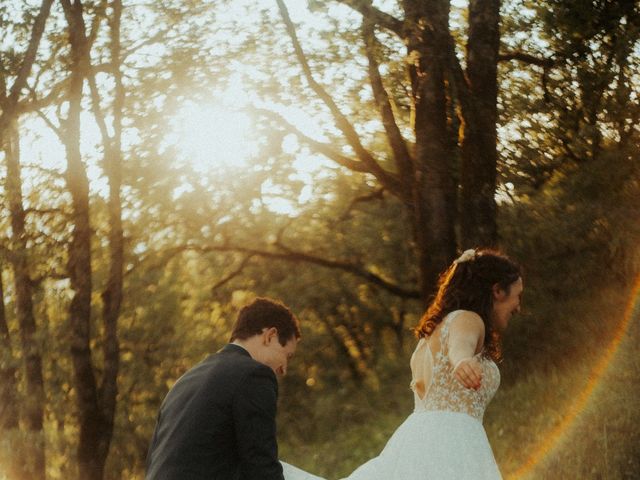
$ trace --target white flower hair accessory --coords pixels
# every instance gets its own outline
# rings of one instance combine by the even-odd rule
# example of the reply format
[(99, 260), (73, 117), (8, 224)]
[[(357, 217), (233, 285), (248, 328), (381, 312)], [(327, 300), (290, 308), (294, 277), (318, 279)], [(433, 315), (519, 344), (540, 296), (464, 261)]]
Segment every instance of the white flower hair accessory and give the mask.
[(476, 250), (474, 249), (469, 249), (465, 251), (464, 251), (460, 257), (454, 261), (455, 264), (459, 264), (462, 263), (475, 259), (476, 255)]

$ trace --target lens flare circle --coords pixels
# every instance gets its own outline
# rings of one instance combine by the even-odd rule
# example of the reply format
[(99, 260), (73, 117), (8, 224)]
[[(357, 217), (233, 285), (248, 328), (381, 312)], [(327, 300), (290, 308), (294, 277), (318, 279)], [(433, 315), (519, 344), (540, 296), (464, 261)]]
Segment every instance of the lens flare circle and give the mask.
[(514, 479), (521, 478), (529, 474), (556, 446), (583, 410), (619, 348), (620, 344), (626, 333), (636, 312), (640, 307), (640, 275), (635, 281), (632, 290), (631, 298), (625, 310), (624, 316), (617, 326), (612, 340), (606, 348), (604, 353), (591, 372), (585, 386), (565, 413), (563, 421), (544, 435), (543, 440), (531, 454), (527, 460), (513, 473), (508, 477)]

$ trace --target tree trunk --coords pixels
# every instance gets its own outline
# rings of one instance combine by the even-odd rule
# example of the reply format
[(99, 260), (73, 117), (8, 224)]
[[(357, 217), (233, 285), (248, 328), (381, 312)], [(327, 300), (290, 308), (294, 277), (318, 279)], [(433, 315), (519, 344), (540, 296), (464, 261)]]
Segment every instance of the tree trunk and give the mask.
[[(7, 321), (4, 299), (3, 267), (0, 263), (0, 390), (0, 435), (5, 439), (8, 446), (7, 452), (17, 451), (17, 444), (15, 440), (19, 432), (19, 417), (17, 391), (16, 366), (17, 362), (14, 356), (11, 341), (10, 333)], [(20, 461), (15, 455), (8, 459), (6, 467), (8, 478), (15, 479), (27, 478), (27, 473), (22, 470)]]
[[(121, 135), (125, 91), (122, 83), (120, 33), (122, 2), (117, 0), (112, 1), (112, 15), (109, 20), (111, 45), (111, 71), (115, 85), (113, 108), (113, 137), (109, 136), (105, 116), (100, 107), (100, 95), (96, 81), (90, 68), (89, 45), (80, 1), (70, 4), (68, 0), (62, 0), (69, 25), (73, 60), (69, 115), (67, 126), (68, 185), (74, 201), (75, 223), (73, 247), (74, 253), (69, 255), (73, 285), (77, 285), (72, 314), (77, 342), (82, 348), (75, 351), (74, 362), (78, 384), (82, 384), (83, 398), (80, 402), (81, 429), (78, 459), (81, 479), (102, 480), (112, 438), (117, 396), (117, 383), (119, 368), (119, 345), (117, 326), (123, 295), (124, 243), (121, 197), (122, 171)], [(101, 385), (97, 388), (89, 346), (90, 298), (92, 288), (90, 247), (91, 239), (88, 187), (85, 168), (80, 157), (79, 144), (79, 116), (84, 78), (89, 80), (95, 117), (102, 134), (105, 155), (104, 170), (109, 182), (109, 272), (105, 288), (102, 293), (103, 306), (102, 317), (104, 327), (103, 350), (104, 365)]]
[(500, 0), (471, 0), (469, 4), (469, 33), (467, 54), (468, 101), (461, 102), (462, 122), (460, 133), (460, 141), (462, 150), (461, 193), (461, 245), (463, 249), (479, 246), (493, 246), (497, 241), (496, 208), (495, 198), (497, 169), (497, 96), (498, 92), (497, 71), (499, 43)]
[(410, 58), (417, 58), (410, 68), (410, 75), (412, 82), (412, 103), (414, 111), (414, 130), (416, 139), (415, 154), (415, 176), (413, 190), (413, 212), (415, 239), (419, 271), (419, 288), (426, 303), (433, 292), (438, 275), (449, 263), (455, 255), (455, 188), (452, 175), (453, 167), (450, 163), (455, 156), (448, 139), (445, 70), (447, 62), (446, 49), (448, 38), (449, 1), (433, 0), (428, 2), (407, 2), (407, 21), (410, 25), (408, 46)]
[[(106, 128), (103, 131), (103, 142), (105, 146), (105, 171), (109, 184), (109, 255), (110, 269), (106, 287), (102, 294), (103, 303), (104, 343), (104, 372), (100, 398), (103, 411), (103, 427), (100, 432), (102, 437), (96, 457), (98, 462), (104, 465), (107, 459), (113, 432), (117, 393), (117, 383), (119, 368), (119, 343), (117, 327), (123, 295), (124, 243), (121, 196), (122, 172), (121, 134), (122, 130), (122, 118), (125, 94), (120, 69), (120, 22), (122, 7), (121, 0), (113, 0), (113, 16), (110, 21), (112, 65), (115, 84), (115, 95), (113, 109), (113, 123), (114, 137), (110, 140)], [(95, 111), (99, 114), (97, 101)], [(100, 121), (104, 126), (103, 115)]]
[(82, 3), (78, 0), (71, 4), (69, 0), (61, 0), (69, 27), (69, 38), (71, 46), (71, 71), (68, 98), (68, 116), (64, 122), (64, 141), (67, 160), (66, 183), (72, 198), (72, 220), (73, 230), (68, 252), (68, 272), (73, 293), (69, 309), (71, 332), (71, 354), (73, 363), (77, 393), (79, 424), (78, 465), (80, 478), (84, 480), (102, 480), (104, 464), (97, 461), (96, 454), (101, 448), (101, 428), (104, 422), (99, 402), (96, 378), (94, 372), (90, 345), (91, 335), (91, 303), (92, 285), (91, 244), (92, 234), (90, 222), (89, 193), (89, 184), (85, 166), (82, 161), (80, 147), (80, 117), (84, 80), (89, 70), (89, 51), (85, 28)]
[[(349, 157), (329, 144), (316, 141), (305, 135), (285, 120), (280, 122), (286, 130), (295, 133), (313, 149), (350, 170), (372, 174), (382, 187), (403, 202), (411, 214), (420, 294), (425, 303), (429, 301), (440, 273), (451, 263), (458, 247), (495, 245), (497, 238), (495, 192), (497, 180), (497, 68), (499, 44), (499, 0), (469, 0), (469, 37), (467, 49), (467, 73), (463, 69), (457, 56), (456, 44), (449, 28), (450, 0), (403, 0), (399, 3), (405, 18), (398, 18), (375, 7), (371, 0), (337, 0), (363, 15), (362, 32), (368, 65), (368, 75), (395, 168), (387, 169), (377, 156), (364, 147), (354, 128), (326, 89), (315, 80), (283, 0), (276, 0), (307, 83), (328, 108), (354, 155)], [(407, 62), (411, 84), (410, 99), (415, 146), (411, 149), (396, 121), (392, 102), (382, 79), (377, 50), (376, 27), (395, 34), (407, 47)], [(456, 123), (451, 113), (459, 109), (459, 135), (454, 130)], [(462, 156), (461, 168), (455, 162), (458, 155)], [(456, 238), (456, 226), (460, 226), (460, 240)], [(462, 192), (458, 205), (458, 186)]]
[(82, 87), (82, 79), (80, 79), (80, 90), (70, 97), (69, 115), (66, 132), (67, 140), (65, 145), (67, 158), (66, 182), (72, 197), (73, 212), (72, 216), (73, 232), (68, 251), (68, 270), (73, 294), (69, 309), (71, 329), (71, 353), (74, 368), (79, 412), (80, 434), (78, 453), (80, 479), (102, 479), (102, 472), (95, 469), (94, 461), (99, 445), (101, 418), (101, 409), (99, 408), (97, 386), (93, 368), (90, 345), (91, 333), (91, 304), (92, 282), (91, 259), (91, 231), (89, 209), (89, 187), (85, 167), (82, 163), (80, 151), (79, 110)]
[(361, 385), (364, 380), (364, 373), (362, 372), (357, 359), (354, 358), (344, 340), (336, 329), (336, 320), (330, 320), (336, 318), (328, 314), (327, 316), (321, 316), (320, 319), (333, 341), (336, 348), (342, 355), (346, 361), (351, 375), (351, 377), (356, 384)]
[(12, 248), (11, 261), (14, 273), (16, 302), (16, 314), (20, 331), (22, 354), (25, 372), (26, 395), (22, 401), (25, 422), (29, 435), (29, 450), (22, 453), (30, 466), (30, 478), (45, 479), (45, 459), (43, 423), (45, 402), (41, 352), (37, 340), (37, 330), (33, 308), (32, 285), (29, 271), (27, 242), (25, 228), (25, 214), (23, 203), (17, 127), (15, 123), (9, 123), (5, 130), (5, 157), (7, 168), (5, 186), (10, 211), (12, 231)]
[[(23, 207), (16, 122), (17, 118), (16, 108), (33, 66), (48, 17), (54, 0), (43, 0), (37, 14), (34, 18), (28, 45), (11, 88), (7, 91), (6, 77), (3, 72), (1, 80), (0, 148), (4, 148), (7, 167), (6, 192), (8, 198), (12, 229), (12, 247), (11, 262), (13, 267), (16, 293), (16, 315), (18, 320), (25, 371), (26, 397), (23, 403), (25, 422), (30, 434), (26, 446), (21, 448), (11, 441), (15, 453), (7, 467), (12, 479), (45, 478), (45, 449), (43, 429), (44, 413), (44, 386), (41, 355), (35, 338), (36, 330), (27, 255), (27, 247), (24, 229), (25, 212)], [(16, 366), (13, 360), (10, 336), (5, 314), (2, 278), (2, 272), (0, 268), (0, 330), (1, 344), (7, 357), (0, 361), (0, 375), (2, 382), (0, 389), (0, 427), (5, 432), (19, 429), (18, 415)]]

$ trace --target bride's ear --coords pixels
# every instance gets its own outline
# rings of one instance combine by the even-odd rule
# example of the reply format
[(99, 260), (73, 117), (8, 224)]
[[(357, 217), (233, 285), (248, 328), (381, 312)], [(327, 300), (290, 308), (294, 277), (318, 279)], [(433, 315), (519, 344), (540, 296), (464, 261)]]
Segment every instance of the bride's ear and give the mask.
[(506, 291), (497, 283), (492, 286), (492, 291), (493, 299), (494, 301), (498, 301), (503, 300), (506, 296)]

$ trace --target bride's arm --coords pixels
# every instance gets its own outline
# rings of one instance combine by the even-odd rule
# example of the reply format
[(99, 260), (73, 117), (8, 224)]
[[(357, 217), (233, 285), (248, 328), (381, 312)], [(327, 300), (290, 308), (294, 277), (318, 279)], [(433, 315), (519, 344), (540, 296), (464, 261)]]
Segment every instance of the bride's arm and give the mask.
[(479, 363), (474, 357), (476, 351), (483, 343), (485, 329), (484, 324), (480, 316), (472, 312), (465, 311), (457, 315), (452, 321), (449, 334), (448, 343), (448, 356), (450, 362), (454, 368), (453, 373), (455, 378), (465, 387), (476, 389), (480, 388), (482, 377), (482, 371)]

